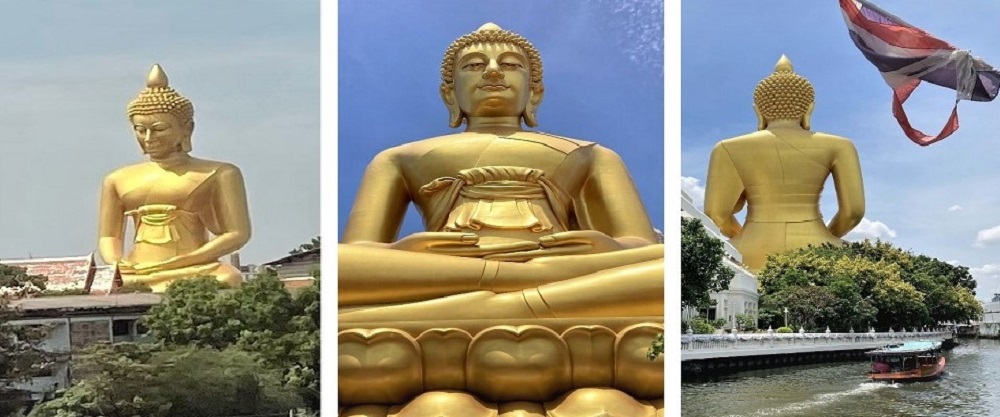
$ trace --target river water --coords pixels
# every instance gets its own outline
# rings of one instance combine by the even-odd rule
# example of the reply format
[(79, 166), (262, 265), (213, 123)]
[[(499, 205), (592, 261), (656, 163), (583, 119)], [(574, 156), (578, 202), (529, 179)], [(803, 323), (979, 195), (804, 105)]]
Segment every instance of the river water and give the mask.
[(937, 381), (897, 384), (867, 382), (866, 373), (870, 367), (870, 362), (842, 362), (743, 372), (704, 381), (682, 383), (681, 393), (683, 417), (711, 417), (804, 416), (813, 417), (842, 416), (1000, 416), (1000, 341), (959, 339), (960, 345), (945, 353), (947, 360), (946, 373)]

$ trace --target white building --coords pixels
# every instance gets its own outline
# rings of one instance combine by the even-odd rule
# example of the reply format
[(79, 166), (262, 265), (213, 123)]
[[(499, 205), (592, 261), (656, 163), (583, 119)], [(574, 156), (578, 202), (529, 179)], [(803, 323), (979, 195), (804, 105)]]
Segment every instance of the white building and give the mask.
[(24, 393), (23, 401), (32, 402), (50, 398), (56, 390), (69, 387), (73, 380), (71, 363), (74, 355), (94, 343), (112, 343), (146, 340), (146, 330), (141, 322), (141, 317), (162, 299), (159, 294), (143, 293), (126, 294), (58, 296), (29, 298), (11, 301), (10, 306), (18, 311), (18, 315), (6, 323), (13, 326), (42, 326), (47, 329), (47, 336), (38, 347), (50, 352), (66, 355), (65, 361), (27, 381), (8, 383), (9, 387)]
[(1000, 294), (994, 296), (993, 301), (986, 303), (982, 303), (983, 311), (983, 316), (982, 320), (979, 324), (979, 335), (983, 337), (1000, 338)]
[(681, 190), (681, 217), (699, 219), (709, 234), (723, 241), (726, 255), (723, 262), (735, 273), (728, 290), (709, 295), (716, 303), (714, 307), (703, 309), (699, 312), (689, 310), (682, 313), (684, 319), (688, 320), (692, 317), (699, 314), (713, 320), (723, 317), (728, 323), (727, 328), (735, 327), (735, 318), (737, 314), (748, 314), (757, 317), (759, 295), (757, 278), (742, 266), (742, 256), (720, 231), (711, 219), (695, 206), (690, 196)]

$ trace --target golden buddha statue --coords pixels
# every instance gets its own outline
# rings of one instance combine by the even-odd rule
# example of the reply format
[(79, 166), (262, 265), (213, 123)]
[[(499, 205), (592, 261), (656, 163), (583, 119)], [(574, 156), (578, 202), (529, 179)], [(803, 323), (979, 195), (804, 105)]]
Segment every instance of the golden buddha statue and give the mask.
[[(239, 169), (231, 164), (195, 158), (189, 155), (194, 124), (192, 103), (169, 86), (167, 76), (159, 65), (154, 65), (147, 78), (146, 87), (127, 107), (127, 114), (140, 147), (150, 161), (117, 169), (104, 178), (99, 213), (99, 253), (106, 263), (117, 264), (125, 283), (138, 282), (148, 284), (155, 292), (162, 292), (172, 281), (197, 276), (211, 276), (231, 286), (238, 286), (242, 280), (239, 269), (217, 261), (220, 257), (234, 252), (246, 244), (252, 234), (243, 177)], [(135, 234), (131, 251), (123, 256), (126, 218), (132, 218)]]
[[(440, 93), (448, 111), (451, 128), (467, 125), (465, 131), (404, 144), (381, 152), (367, 167), (338, 250), (340, 322), (458, 319), (494, 319), (663, 316), (663, 251), (627, 169), (616, 153), (592, 142), (522, 129), (537, 126), (536, 112), (544, 94), (540, 53), (525, 38), (490, 23), (452, 43), (444, 55)], [(407, 206), (412, 202), (419, 209), (426, 230), (396, 240)]]
[[(862, 220), (865, 211), (864, 192), (859, 158), (854, 145), (847, 139), (829, 134), (810, 131), (810, 119), (814, 106), (814, 89), (808, 80), (795, 73), (787, 57), (782, 56), (775, 67), (775, 72), (760, 82), (754, 92), (754, 109), (758, 119), (758, 131), (719, 142), (712, 151), (707, 175), (704, 211), (742, 255), (743, 262), (751, 272), (758, 272), (764, 265), (767, 255), (823, 243), (842, 244), (842, 238)], [(819, 206), (820, 195), (827, 179), (832, 174), (838, 201), (838, 211), (830, 223), (824, 225)], [(744, 204), (748, 207), (745, 223), (741, 225), (733, 214), (743, 210)]]

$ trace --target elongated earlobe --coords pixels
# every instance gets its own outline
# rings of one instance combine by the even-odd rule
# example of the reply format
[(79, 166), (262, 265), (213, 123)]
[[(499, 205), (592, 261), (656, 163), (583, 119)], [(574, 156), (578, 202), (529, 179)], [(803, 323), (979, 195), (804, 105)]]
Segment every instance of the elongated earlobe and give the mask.
[(192, 143), (191, 141), (193, 133), (194, 125), (194, 121), (190, 121), (185, 137), (181, 140), (180, 147), (182, 152), (186, 153), (190, 153), (192, 150)]
[(464, 117), (455, 97), (453, 87), (448, 84), (441, 84), (440, 89), (440, 94), (449, 114), (449, 127), (454, 128), (460, 127), (463, 123)]
[(541, 102), (544, 95), (544, 86), (540, 83), (537, 88), (533, 89), (530, 96), (527, 104), (522, 116), (525, 125), (529, 127), (535, 127), (538, 125), (537, 118), (537, 110)]

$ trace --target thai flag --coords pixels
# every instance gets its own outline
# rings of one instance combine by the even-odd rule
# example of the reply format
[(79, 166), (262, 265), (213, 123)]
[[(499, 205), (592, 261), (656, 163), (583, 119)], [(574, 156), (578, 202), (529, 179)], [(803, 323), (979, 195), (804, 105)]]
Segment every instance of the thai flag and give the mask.
[[(840, 0), (840, 5), (852, 40), (868, 60), (878, 68), (886, 82), (893, 90), (893, 113), (904, 133), (913, 141), (923, 147), (943, 139), (955, 132), (959, 127), (957, 105), (960, 100), (991, 101), (996, 97), (1000, 88), (1000, 72), (965, 50), (961, 50), (894, 16), (865, 0)], [(902, 106), (922, 80), (957, 91), (955, 106), (944, 128), (935, 136), (929, 136), (911, 126)]]

